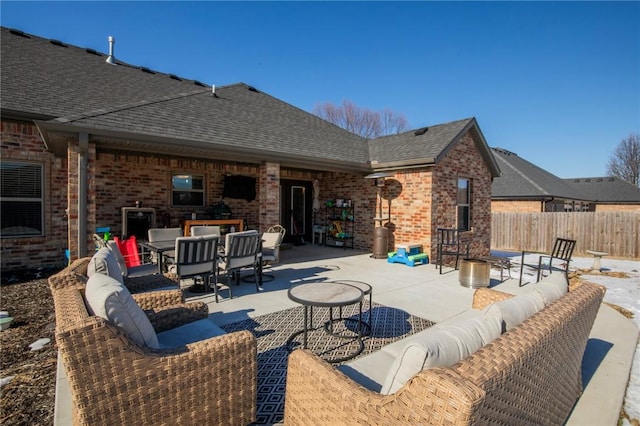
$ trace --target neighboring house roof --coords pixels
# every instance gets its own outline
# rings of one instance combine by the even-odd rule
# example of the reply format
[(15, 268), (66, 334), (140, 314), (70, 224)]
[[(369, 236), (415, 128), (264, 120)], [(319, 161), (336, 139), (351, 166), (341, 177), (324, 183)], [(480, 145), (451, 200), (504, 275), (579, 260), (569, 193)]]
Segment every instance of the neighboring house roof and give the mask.
[(106, 63), (107, 55), (94, 50), (81, 48), (2, 27), (0, 35), (1, 47), (1, 105), (3, 117), (34, 120), (50, 150), (61, 156), (66, 154), (68, 139), (79, 133), (89, 133), (92, 142), (112, 150), (142, 151), (151, 153), (248, 162), (273, 161), (285, 166), (325, 170), (358, 171), (366, 172), (386, 164), (397, 168), (418, 163), (428, 156), (437, 162), (466, 131), (470, 131), (493, 175), (500, 173), (474, 118), (432, 127), (421, 137), (409, 138), (406, 134), (369, 141), (289, 104), (242, 83), (216, 88), (214, 96), (211, 87), (197, 82), (116, 61), (117, 65)]
[(501, 148), (492, 148), (494, 157), (497, 161), (503, 176), (495, 179), (492, 184), (492, 199), (545, 200), (556, 198), (576, 200), (588, 200), (589, 198), (564, 180), (525, 160), (514, 153)]
[(369, 150), (372, 167), (379, 170), (401, 167), (406, 167), (435, 164), (442, 159), (464, 134), (469, 131), (478, 149), (488, 166), (493, 177), (500, 176), (500, 169), (493, 156), (474, 117), (452, 122), (428, 127), (398, 134), (385, 136), (369, 141)]
[(599, 203), (608, 204), (640, 204), (640, 188), (620, 178), (608, 176), (610, 177), (564, 178), (567, 183), (587, 196), (589, 200)]

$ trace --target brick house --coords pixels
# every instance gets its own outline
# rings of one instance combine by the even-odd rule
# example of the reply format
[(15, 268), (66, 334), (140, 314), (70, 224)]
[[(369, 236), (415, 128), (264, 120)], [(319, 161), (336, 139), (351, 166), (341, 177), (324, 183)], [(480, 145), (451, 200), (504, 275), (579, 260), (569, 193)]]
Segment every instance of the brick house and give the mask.
[(179, 226), (183, 218), (206, 217), (227, 191), (228, 181), (237, 176), (256, 183), (247, 196), (223, 197), (233, 216), (244, 219), (248, 226), (264, 231), (270, 224), (283, 223), (291, 235), (294, 226), (310, 242), (313, 223), (324, 224), (324, 213), (313, 210), (312, 185), (318, 180), (321, 200), (350, 198), (354, 206), (354, 248), (371, 249), (378, 203), (376, 188), (365, 175), (381, 170), (393, 174), (382, 190), (384, 216), (389, 214), (390, 250), (397, 242), (419, 242), (434, 256), (431, 240), (437, 227), (458, 227), (468, 230), (473, 255), (487, 255), (490, 243), (491, 209), (491, 182), (501, 171), (474, 117), (373, 140), (364, 139), (243, 83), (214, 88), (195, 81), (114, 60), (109, 64), (105, 54), (13, 30), (1, 28), (1, 123), (2, 219), (2, 270), (64, 264), (67, 248), (72, 259), (92, 252), (91, 236), (97, 228), (109, 226), (113, 235), (122, 234), (122, 208), (140, 205), (157, 210), (156, 226)]
[(578, 190), (562, 179), (531, 163), (514, 153), (501, 148), (491, 148), (502, 172), (501, 176), (493, 181), (491, 209), (494, 213), (502, 212), (509, 213), (527, 213), (548, 212), (581, 211), (588, 206), (588, 198)]
[(491, 209), (493, 213), (517, 213), (603, 211), (640, 211), (640, 189), (629, 183), (615, 177), (575, 178), (562, 179), (531, 163), (514, 153), (501, 148), (491, 148), (503, 174), (493, 181)]
[(613, 212), (631, 211), (640, 212), (640, 188), (632, 184), (617, 177), (602, 177), (569, 178), (563, 179), (590, 200), (589, 210), (598, 212), (615, 211)]

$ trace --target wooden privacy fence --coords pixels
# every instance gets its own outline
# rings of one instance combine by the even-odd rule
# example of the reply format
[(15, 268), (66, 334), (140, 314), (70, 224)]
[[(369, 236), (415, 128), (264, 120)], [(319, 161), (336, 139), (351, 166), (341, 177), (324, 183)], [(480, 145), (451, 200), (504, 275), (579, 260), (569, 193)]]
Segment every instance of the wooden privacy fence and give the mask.
[(577, 241), (574, 254), (580, 256), (584, 255), (589, 256), (586, 250), (591, 250), (607, 252), (611, 256), (625, 258), (640, 258), (640, 212), (563, 212), (559, 213), (492, 213), (491, 248), (495, 250), (532, 251), (548, 252), (552, 249), (554, 242), (557, 237), (572, 239)]

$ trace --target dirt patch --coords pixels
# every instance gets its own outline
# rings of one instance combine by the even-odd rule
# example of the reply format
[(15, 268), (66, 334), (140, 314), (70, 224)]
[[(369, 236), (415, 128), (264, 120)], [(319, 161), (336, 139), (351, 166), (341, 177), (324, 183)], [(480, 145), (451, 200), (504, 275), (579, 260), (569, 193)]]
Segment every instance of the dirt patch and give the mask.
[[(55, 383), (57, 359), (57, 348), (54, 335), (55, 321), (53, 302), (46, 278), (56, 271), (46, 270), (36, 270), (15, 274), (3, 274), (0, 290), (0, 310), (7, 311), (14, 320), (9, 328), (0, 332), (0, 378), (14, 377), (1, 388), (0, 405), (0, 425), (53, 425), (55, 393)], [(29, 345), (42, 338), (46, 338), (51, 340), (41, 349), (32, 351)]]

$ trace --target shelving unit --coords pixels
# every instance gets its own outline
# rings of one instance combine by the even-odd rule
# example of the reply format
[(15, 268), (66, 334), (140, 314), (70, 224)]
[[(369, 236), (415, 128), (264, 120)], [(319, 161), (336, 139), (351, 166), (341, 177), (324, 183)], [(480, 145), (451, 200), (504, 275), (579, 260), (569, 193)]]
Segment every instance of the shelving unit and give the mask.
[(327, 246), (347, 248), (354, 249), (354, 235), (355, 213), (355, 208), (353, 205), (349, 206), (335, 206), (326, 207), (326, 220), (327, 230), (325, 242)]

